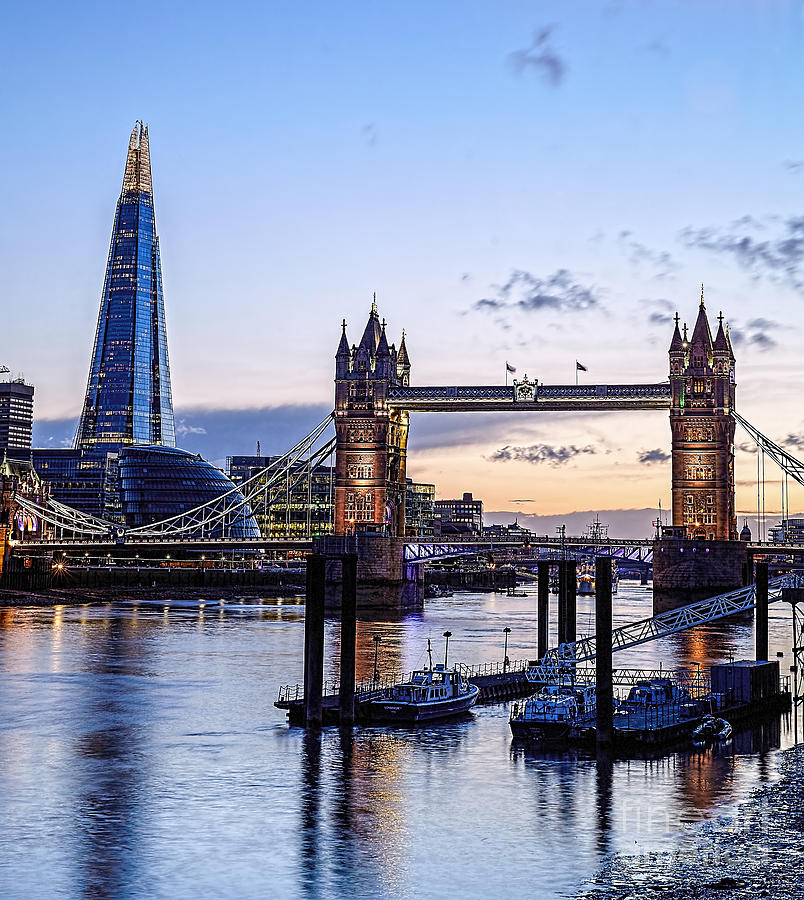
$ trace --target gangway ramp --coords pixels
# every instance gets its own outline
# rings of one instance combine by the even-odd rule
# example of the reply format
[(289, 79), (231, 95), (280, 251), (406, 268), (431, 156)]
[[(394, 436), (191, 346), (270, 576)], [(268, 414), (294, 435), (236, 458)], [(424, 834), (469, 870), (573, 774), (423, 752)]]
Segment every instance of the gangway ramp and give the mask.
[[(707, 623), (752, 610), (756, 603), (755, 585), (751, 585), (620, 627), (612, 631), (612, 652), (626, 649)], [(540, 665), (529, 668), (528, 677), (530, 681), (547, 681), (574, 664), (594, 659), (596, 655), (596, 637), (592, 635), (573, 642), (562, 644), (548, 651)], [(783, 588), (804, 587), (804, 576), (797, 574), (790, 574), (768, 581), (768, 603), (781, 600)]]

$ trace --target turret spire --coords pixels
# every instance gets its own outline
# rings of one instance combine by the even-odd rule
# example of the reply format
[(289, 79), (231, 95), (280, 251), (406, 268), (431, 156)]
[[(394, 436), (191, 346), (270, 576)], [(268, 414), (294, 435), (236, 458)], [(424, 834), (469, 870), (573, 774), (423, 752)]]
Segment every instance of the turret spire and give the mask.
[(718, 328), (713, 347), (714, 352), (729, 352), (729, 343), (724, 330), (723, 321), (723, 315), (721, 311), (718, 317)]
[(679, 315), (677, 312), (674, 319), (675, 325), (670, 347), (668, 352), (683, 352), (683, 343), (679, 327)]
[(347, 324), (345, 318), (342, 320), (342, 333), (336, 355), (336, 357), (348, 357), (350, 354), (349, 346), (346, 331)]
[(369, 318), (362, 338), (359, 347), (361, 350), (366, 349), (371, 355), (376, 354), (382, 331), (379, 319), (376, 301), (376, 294), (375, 292), (370, 312)]
[(703, 283), (702, 285), (700, 305), (691, 340), (691, 344), (693, 348), (697, 348), (707, 356), (711, 353), (713, 345), (711, 333), (704, 301)]

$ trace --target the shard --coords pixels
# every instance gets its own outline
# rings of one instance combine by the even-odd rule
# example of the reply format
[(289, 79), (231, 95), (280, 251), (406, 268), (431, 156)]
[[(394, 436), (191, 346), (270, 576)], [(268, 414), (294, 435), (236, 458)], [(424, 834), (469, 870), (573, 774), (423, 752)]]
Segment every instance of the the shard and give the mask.
[(121, 193), (117, 205), (84, 404), (75, 442), (76, 450), (113, 449), (132, 444), (175, 446), (175, 433), (162, 286), (159, 242), (156, 233), (147, 125), (137, 121), (130, 138)]

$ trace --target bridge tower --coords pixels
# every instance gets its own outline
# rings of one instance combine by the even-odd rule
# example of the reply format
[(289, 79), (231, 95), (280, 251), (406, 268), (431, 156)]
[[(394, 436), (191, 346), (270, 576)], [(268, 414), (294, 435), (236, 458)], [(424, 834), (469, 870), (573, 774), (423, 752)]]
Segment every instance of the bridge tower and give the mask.
[(403, 334), (399, 350), (387, 342), (385, 321), (379, 319), (375, 296), (360, 345), (349, 347), (345, 323), (336, 355), (335, 398), (336, 460), (335, 465), (335, 534), (341, 535), (359, 532), (377, 532), (393, 537), (405, 537), (406, 452), (409, 418), (405, 410), (389, 409), (386, 401), (389, 388), (409, 384), (410, 364)]
[(700, 306), (691, 339), (687, 339), (687, 325), (680, 332), (677, 315), (669, 352), (672, 401), (670, 416), (672, 436), (672, 506), (674, 526), (685, 529), (684, 537), (734, 541), (738, 538), (735, 505), (734, 470), (734, 442), (735, 422), (730, 413), (735, 401), (735, 359), (727, 329), (720, 314), (717, 333), (713, 342), (705, 305), (702, 285)]

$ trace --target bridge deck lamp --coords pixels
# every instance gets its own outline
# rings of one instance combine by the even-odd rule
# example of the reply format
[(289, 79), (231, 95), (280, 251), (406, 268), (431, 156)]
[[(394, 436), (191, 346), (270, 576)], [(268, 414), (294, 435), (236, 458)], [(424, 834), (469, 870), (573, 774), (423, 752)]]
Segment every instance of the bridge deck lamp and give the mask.
[(506, 672), (509, 666), (509, 661), (507, 649), (508, 645), (508, 637), (511, 632), (511, 627), (506, 626), (503, 630), (505, 637), (504, 650), (503, 671)]
[(442, 634), (445, 638), (445, 648), (444, 667), (446, 670), (448, 663), (448, 652), (449, 640), (452, 635), (451, 631), (446, 631)]

